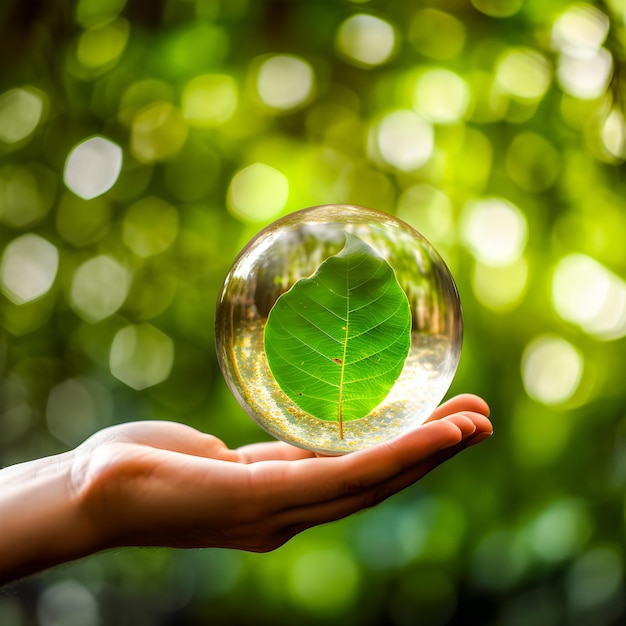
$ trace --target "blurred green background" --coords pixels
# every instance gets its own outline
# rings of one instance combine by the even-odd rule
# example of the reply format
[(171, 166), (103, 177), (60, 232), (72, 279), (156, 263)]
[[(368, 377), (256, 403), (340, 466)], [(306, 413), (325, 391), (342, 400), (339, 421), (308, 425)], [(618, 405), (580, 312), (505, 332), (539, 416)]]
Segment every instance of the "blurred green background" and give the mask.
[(260, 228), (287, 212), (320, 203), (354, 203), (394, 213), (420, 230), (442, 253), (459, 285), (466, 327), (461, 364), (449, 394), (468, 391), (483, 395), (491, 406), (496, 434), (374, 510), (306, 533), (271, 554), (256, 555), (231, 551), (126, 550), (106, 553), (32, 577), (0, 593), (0, 623), (4, 626), (136, 626), (220, 624), (456, 625), (473, 623), (508, 626), (609, 625), (625, 622), (624, 545), (626, 466), (626, 210), (624, 198), (626, 1), (576, 3), (565, 0), (313, 0), (3, 0), (0, 9), (0, 463), (5, 465), (66, 450), (107, 424), (147, 418), (177, 420), (216, 434), (233, 446), (267, 438), (236, 404), (223, 382), (214, 352), (213, 313), (220, 285), (237, 252)]

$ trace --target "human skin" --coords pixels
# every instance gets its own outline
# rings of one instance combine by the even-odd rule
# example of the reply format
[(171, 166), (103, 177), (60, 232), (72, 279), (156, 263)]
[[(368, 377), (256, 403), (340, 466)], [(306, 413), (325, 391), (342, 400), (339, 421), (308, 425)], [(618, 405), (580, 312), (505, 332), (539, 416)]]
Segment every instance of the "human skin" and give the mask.
[(478, 397), (464, 393), (441, 405), (425, 424), (389, 442), (342, 456), (322, 456), (279, 442), (252, 444), (232, 451), (218, 438), (178, 423), (155, 421), (132, 422), (100, 430), (73, 451), (20, 464), (0, 470), (0, 584), (103, 550), (127, 546), (160, 546), (180, 548), (218, 547), (260, 552), (272, 551), (306, 528), (337, 520), (377, 504), (410, 485), (456, 453), (492, 435), (488, 404)]

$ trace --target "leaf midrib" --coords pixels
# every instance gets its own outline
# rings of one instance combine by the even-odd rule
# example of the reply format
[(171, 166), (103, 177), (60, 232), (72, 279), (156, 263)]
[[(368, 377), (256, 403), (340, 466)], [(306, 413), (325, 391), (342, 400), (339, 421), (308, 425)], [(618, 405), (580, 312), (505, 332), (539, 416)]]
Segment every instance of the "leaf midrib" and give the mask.
[(345, 330), (344, 335), (342, 359), (341, 364), (338, 404), (338, 417), (339, 435), (340, 439), (343, 439), (343, 399), (344, 379), (346, 363), (347, 348), (349, 335), (350, 321), (350, 298), (349, 271), (346, 274), (346, 299)]

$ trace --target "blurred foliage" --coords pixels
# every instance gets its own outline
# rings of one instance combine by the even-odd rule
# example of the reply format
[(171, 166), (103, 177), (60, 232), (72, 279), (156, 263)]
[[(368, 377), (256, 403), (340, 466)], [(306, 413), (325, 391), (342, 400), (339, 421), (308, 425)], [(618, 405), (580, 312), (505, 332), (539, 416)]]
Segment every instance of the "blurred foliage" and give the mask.
[(3, 0), (0, 13), (0, 461), (4, 465), (65, 450), (112, 422), (150, 418), (180, 420), (239, 445), (265, 437), (229, 396), (216, 363), (212, 330), (215, 299), (228, 267), (243, 244), (265, 224), (292, 210), (323, 203), (355, 203), (395, 213), (427, 235), (446, 259), (461, 291), (466, 329), (462, 361), (451, 391), (482, 393), (492, 406), (496, 433), (489, 442), (460, 456), (415, 486), (366, 514), (309, 531), (272, 554), (258, 555), (224, 551), (132, 550), (101, 555), (33, 577), (0, 596), (0, 624), (160, 625), (324, 623), (431, 626), (473, 623), (505, 625), (617, 624), (626, 620), (624, 588), (624, 488), (626, 484), (626, 390), (624, 385), (626, 324), (625, 87), (625, 0), (579, 3), (564, 0), (321, 1), (269, 0)]

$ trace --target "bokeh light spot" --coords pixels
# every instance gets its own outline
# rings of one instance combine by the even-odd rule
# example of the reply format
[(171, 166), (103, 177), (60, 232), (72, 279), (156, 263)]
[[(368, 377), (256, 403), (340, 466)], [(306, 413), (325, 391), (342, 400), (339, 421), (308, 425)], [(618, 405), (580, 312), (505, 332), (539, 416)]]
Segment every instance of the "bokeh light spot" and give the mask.
[(39, 597), (37, 603), (37, 617), (39, 626), (100, 626), (98, 602), (91, 591), (77, 581), (67, 579), (54, 583), (47, 587)]
[(456, 150), (454, 145), (449, 149), (452, 154), (446, 155), (446, 163), (450, 168), (457, 183), (463, 185), (477, 193), (481, 193), (487, 186), (491, 176), (497, 166), (494, 162), (494, 147), (489, 135), (469, 126), (456, 129), (455, 136), (462, 139), (462, 143), (458, 144), (460, 149), (458, 153), (452, 152)]
[(168, 83), (164, 81), (155, 79), (146, 79), (134, 82), (123, 91), (119, 103), (118, 120), (127, 127), (131, 127), (134, 119), (137, 113), (157, 103), (169, 103), (173, 102), (175, 94), (173, 87)]
[(522, 378), (525, 389), (530, 398), (547, 405), (559, 405), (570, 400), (578, 388), (582, 377), (584, 363), (583, 358), (579, 351), (567, 341), (557, 336), (543, 335), (532, 340), (527, 346), (522, 357)]
[(56, 277), (58, 266), (58, 251), (56, 247), (45, 239), (33, 233), (28, 233), (19, 237), (8, 244), (4, 251), (0, 265), (0, 287), (5, 296), (15, 304), (19, 305), (29, 302), (45, 295), (50, 289)]
[(425, 544), (432, 539), (432, 528), (437, 520), (431, 509), (435, 509), (437, 505), (431, 506), (429, 501), (421, 501), (420, 514), (416, 515), (415, 508), (410, 506), (382, 508), (376, 509), (359, 530), (357, 541), (358, 556), (370, 568), (374, 570), (382, 570), (396, 568), (406, 565), (419, 555), (423, 555)]
[(416, 184), (404, 189), (398, 200), (397, 207), (397, 216), (420, 232), (430, 241), (435, 244), (450, 245), (455, 239), (452, 205), (450, 198), (443, 191), (426, 184)]
[(567, 93), (582, 100), (588, 100), (597, 98), (604, 94), (611, 79), (613, 71), (613, 57), (606, 49), (601, 48), (582, 55), (573, 56), (568, 54), (562, 54), (558, 60), (557, 71), (558, 82), (563, 90)]
[(41, 122), (47, 100), (46, 94), (31, 86), (27, 87), (12, 89), (0, 95), (0, 141), (10, 145), (19, 142), (30, 136)]
[(523, 256), (512, 263), (495, 267), (477, 262), (474, 268), (472, 279), (473, 290), (479, 302), (491, 310), (501, 313), (513, 310), (521, 301), (525, 292), (528, 280), (528, 265)]
[[(342, 546), (338, 545), (331, 548), (310, 550), (298, 556), (293, 563), (290, 577), (288, 581), (288, 588), (293, 601), (314, 614), (323, 615), (329, 615), (340, 614), (353, 604), (360, 582), (358, 566), (352, 553)], [(325, 571), (324, 577), (319, 575), (319, 571)]]
[(469, 87), (465, 80), (455, 73), (446, 69), (436, 68), (424, 72), (417, 81), (413, 95), (413, 105), (416, 111), (425, 118), (434, 123), (441, 124), (449, 124), (457, 122), (465, 116), (469, 108), (471, 96)]
[(95, 431), (102, 422), (107, 422), (110, 417), (112, 400), (107, 389), (95, 381), (77, 378), (66, 380), (58, 384), (52, 388), (48, 397), (46, 408), (46, 423), (51, 434), (67, 446), (74, 447), (80, 443)]
[(460, 221), (461, 236), (464, 243), (477, 259), (486, 265), (493, 266), (507, 265), (518, 259), (523, 252), (527, 239), (527, 225), (525, 216), (518, 207), (501, 198), (490, 198), (467, 202), (463, 209)]
[(479, 11), (491, 17), (502, 18), (511, 16), (518, 12), (521, 8), (524, 0), (471, 0), (471, 4)]
[(565, 561), (577, 553), (589, 538), (591, 527), (589, 516), (584, 503), (573, 499), (562, 499), (551, 503), (534, 517), (525, 529), (526, 539), (534, 555), (542, 561), (556, 563)]
[(97, 69), (115, 62), (124, 50), (128, 41), (130, 26), (127, 20), (119, 18), (111, 22), (94, 26), (82, 33), (79, 39), (76, 52), (77, 59), (86, 69)]
[(410, 110), (399, 110), (386, 115), (378, 125), (376, 136), (378, 148), (383, 159), (391, 165), (403, 171), (410, 171), (420, 167), (428, 161), (432, 154), (434, 147), (434, 132), (432, 126), (425, 120)]
[(232, 77), (224, 74), (208, 74), (195, 77), (186, 84), (182, 97), (182, 106), (183, 116), (189, 125), (202, 128), (207, 128), (221, 125), (231, 117), (236, 109), (238, 101), (238, 85)]
[(77, 0), (75, 13), (76, 21), (84, 27), (89, 27), (97, 24), (101, 24), (117, 16), (122, 10), (126, 4), (126, 0)]
[(56, 192), (56, 176), (51, 170), (36, 163), (30, 164), (8, 165), (0, 169), (0, 220), (11, 226), (18, 228), (30, 225), (42, 219), (49, 211), (54, 201)]
[(229, 51), (230, 45), (229, 31), (214, 20), (192, 19), (180, 24), (178, 28), (169, 30), (161, 40), (160, 44), (155, 52), (159, 58), (159, 73), (170, 78), (170, 82), (175, 82), (185, 77), (190, 78), (198, 74), (222, 67)]
[(609, 340), (626, 336), (626, 283), (597, 261), (583, 254), (570, 254), (559, 261), (554, 272), (552, 284), (552, 300), (557, 313), (565, 320), (576, 324), (585, 332), (599, 339)]
[(345, 59), (361, 67), (371, 67), (378, 66), (389, 60), (393, 53), (396, 45), (396, 33), (394, 27), (387, 21), (369, 14), (359, 13), (348, 18), (341, 24), (337, 32), (336, 41), (337, 49)]
[(131, 152), (138, 160), (145, 163), (168, 159), (174, 156), (182, 149), (188, 134), (188, 128), (180, 111), (168, 102), (157, 102), (139, 111), (133, 119), (131, 133)]
[(122, 235), (124, 243), (136, 254), (141, 257), (146, 257), (158, 254), (170, 247), (176, 238), (178, 231), (179, 218), (177, 210), (172, 206), (159, 198), (151, 196), (140, 200), (130, 207), (124, 219)]
[(245, 222), (262, 222), (269, 221), (277, 217), (285, 207), (288, 199), (289, 191), (289, 182), (285, 175), (274, 168), (263, 163), (255, 163), (236, 173), (231, 181), (228, 192), (228, 208), (235, 216)]
[(530, 561), (528, 552), (520, 541), (518, 535), (509, 529), (498, 528), (488, 531), (476, 547), (473, 557), (472, 574), (475, 581), (481, 588), (500, 590), (514, 587), (527, 569)]
[(434, 8), (425, 8), (416, 11), (410, 21), (408, 37), (411, 44), (420, 53), (428, 57), (440, 60), (452, 59), (460, 53), (464, 46), (466, 38), (466, 28), (462, 21), (453, 15)]
[[(163, 313), (172, 304), (179, 285), (176, 274), (171, 271), (168, 264), (169, 255), (163, 258), (146, 263), (140, 264), (133, 274), (133, 287), (124, 305), (126, 316), (135, 320), (146, 321)], [(206, 238), (201, 241), (206, 244)], [(182, 285), (186, 284), (181, 280)]]
[(545, 57), (535, 50), (526, 48), (510, 49), (499, 58), (496, 69), (496, 80), (500, 87), (513, 96), (522, 100), (536, 101), (542, 98), (546, 92), (552, 79), (552, 71)]
[(555, 21), (552, 28), (552, 47), (561, 53), (558, 60), (557, 73), (559, 84), (566, 93), (583, 100), (598, 98), (605, 92), (611, 79), (613, 71), (613, 56), (601, 45), (606, 41), (610, 27), (610, 18), (599, 9), (586, 3), (576, 3), (565, 10)]
[(576, 560), (567, 576), (566, 582), (567, 600), (574, 614), (578, 615), (604, 608), (611, 610), (610, 606), (618, 604), (623, 589), (624, 567), (621, 549), (616, 546), (608, 545), (594, 547), (583, 554)]
[(94, 198), (103, 194), (113, 186), (119, 176), (122, 165), (122, 150), (117, 144), (103, 137), (95, 136), (81, 142), (69, 154), (65, 164), (64, 173), (64, 181), (67, 187), (78, 196), (87, 200)]
[(626, 156), (626, 126), (623, 113), (618, 109), (613, 109), (608, 115), (602, 127), (601, 134), (601, 138), (606, 151), (613, 157), (623, 160)]
[(155, 385), (167, 379), (172, 369), (174, 358), (174, 344), (171, 338), (153, 326), (148, 324), (126, 326), (117, 332), (112, 342), (109, 362), (112, 375), (128, 386), (136, 390), (141, 390)]
[(312, 95), (314, 87), (314, 72), (309, 62), (296, 56), (286, 55), (275, 55), (263, 61), (258, 70), (256, 85), (259, 97), (263, 103), (272, 108), (283, 111), (294, 109), (309, 100)]
[(128, 271), (119, 263), (108, 255), (101, 255), (92, 258), (81, 265), (74, 274), (71, 285), (70, 302), (71, 306), (82, 318), (91, 323), (95, 323), (115, 313), (122, 305), (127, 297), (130, 286), (130, 276)]
[(481, 70), (477, 70), (465, 76), (470, 84), (473, 97), (472, 116), (472, 120), (476, 122), (493, 122), (503, 119), (506, 115), (510, 105), (510, 99), (509, 95), (498, 83), (495, 75), (491, 72)]
[(551, 35), (552, 45), (558, 51), (576, 56), (589, 51), (598, 50), (606, 40), (609, 31), (610, 21), (607, 15), (598, 8), (586, 3), (575, 3), (568, 7), (554, 22)]

